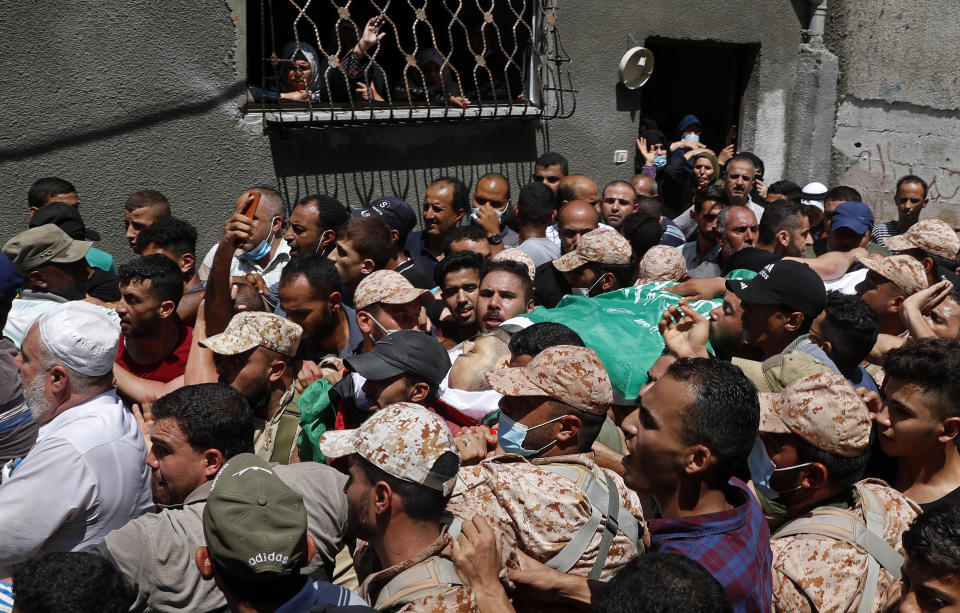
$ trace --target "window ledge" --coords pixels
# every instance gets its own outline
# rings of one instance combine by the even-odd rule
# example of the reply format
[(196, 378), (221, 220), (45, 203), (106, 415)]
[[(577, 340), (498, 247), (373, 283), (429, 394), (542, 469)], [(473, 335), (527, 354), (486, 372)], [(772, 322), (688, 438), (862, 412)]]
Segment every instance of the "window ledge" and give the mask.
[(521, 118), (532, 119), (542, 117), (543, 111), (534, 105), (499, 105), (469, 106), (465, 108), (451, 107), (419, 107), (371, 109), (365, 108), (338, 110), (325, 109), (303, 110), (279, 110), (271, 109), (263, 110), (252, 105), (246, 110), (247, 117), (262, 114), (264, 122), (271, 124), (296, 125), (339, 124), (402, 121), (455, 121), (503, 118)]

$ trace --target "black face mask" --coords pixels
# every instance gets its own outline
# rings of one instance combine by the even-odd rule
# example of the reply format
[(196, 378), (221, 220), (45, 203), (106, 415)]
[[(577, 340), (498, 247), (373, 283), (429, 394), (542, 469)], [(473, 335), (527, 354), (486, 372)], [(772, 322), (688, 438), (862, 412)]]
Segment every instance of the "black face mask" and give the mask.
[(515, 231), (519, 231), (519, 224), (514, 213), (514, 207), (510, 204), (508, 204), (502, 214), (501, 219), (501, 227), (508, 227)]

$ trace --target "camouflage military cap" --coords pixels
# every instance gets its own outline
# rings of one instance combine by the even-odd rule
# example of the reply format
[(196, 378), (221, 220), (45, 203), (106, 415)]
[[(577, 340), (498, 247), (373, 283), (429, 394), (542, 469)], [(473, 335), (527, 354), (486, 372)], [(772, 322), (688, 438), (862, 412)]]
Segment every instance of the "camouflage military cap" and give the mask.
[(830, 373), (813, 375), (796, 380), (779, 393), (760, 393), (761, 414), (760, 433), (793, 433), (817, 448), (842, 457), (858, 457), (867, 452), (870, 440), (871, 422), (869, 410), (850, 383), (839, 375)]
[(243, 311), (234, 315), (225, 330), (221, 333), (199, 341), (201, 345), (221, 355), (236, 355), (260, 346), (291, 357), (296, 354), (303, 329), (298, 325), (274, 313)]
[(891, 282), (899, 288), (908, 296), (928, 287), (928, 281), (924, 267), (919, 261), (909, 255), (896, 255), (887, 257), (873, 256), (857, 256), (858, 261), (864, 266), (880, 275)]
[(513, 261), (524, 265), (527, 269), (529, 276), (532, 282), (535, 279), (536, 267), (532, 258), (525, 252), (518, 248), (509, 248), (498, 253), (491, 258), (491, 261)]
[(406, 304), (419, 299), (423, 302), (432, 302), (435, 297), (426, 289), (415, 288), (403, 275), (392, 270), (377, 270), (367, 276), (358, 284), (354, 294), (354, 303), (357, 310), (363, 309), (372, 304), (378, 303), (393, 304)]
[(321, 452), (328, 457), (334, 458), (357, 454), (391, 475), (400, 479), (424, 485), (447, 495), (452, 493), (456, 480), (456, 470), (450, 475), (439, 474), (433, 470), (443, 454), (449, 453), (458, 458), (452, 434), (442, 418), (418, 404), (403, 402), (393, 404), (375, 413), (357, 429), (328, 431), (322, 437), (319, 444)]
[(605, 414), (613, 400), (612, 386), (607, 372), (594, 350), (584, 347), (560, 345), (546, 349), (537, 355), (524, 367), (495, 370), (486, 374), (487, 381), (494, 390), (506, 396), (546, 396), (592, 414), (600, 415)]
[(681, 253), (676, 248), (664, 245), (656, 245), (648, 250), (641, 260), (639, 273), (640, 283), (647, 283), (659, 281), (680, 281), (687, 273), (686, 261)]
[(632, 256), (632, 249), (629, 242), (615, 230), (607, 228), (598, 228), (581, 235), (577, 248), (553, 261), (554, 267), (561, 272), (571, 271), (586, 263), (594, 263), (620, 265), (629, 264)]
[(949, 260), (956, 260), (960, 251), (960, 240), (950, 225), (939, 219), (927, 219), (918, 222), (910, 227), (904, 234), (889, 237), (884, 240), (887, 248), (893, 251), (904, 251), (918, 248)]
[(733, 361), (755, 385), (760, 393), (769, 392), (779, 393), (784, 390), (789, 384), (798, 379), (817, 374), (830, 373), (834, 372), (830, 366), (810, 354), (798, 350), (775, 355), (762, 362), (733, 358)]

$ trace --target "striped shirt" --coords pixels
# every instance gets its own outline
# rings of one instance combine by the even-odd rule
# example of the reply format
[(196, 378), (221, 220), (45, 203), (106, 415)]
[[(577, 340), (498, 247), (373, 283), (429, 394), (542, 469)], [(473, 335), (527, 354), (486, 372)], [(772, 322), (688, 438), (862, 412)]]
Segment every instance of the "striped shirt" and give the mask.
[(904, 234), (900, 230), (897, 224), (897, 220), (891, 220), (875, 226), (872, 231), (872, 237), (874, 242), (886, 248), (885, 240), (889, 237)]
[(0, 613), (11, 613), (14, 602), (14, 597), (12, 588), (12, 584), (5, 581), (0, 580)]

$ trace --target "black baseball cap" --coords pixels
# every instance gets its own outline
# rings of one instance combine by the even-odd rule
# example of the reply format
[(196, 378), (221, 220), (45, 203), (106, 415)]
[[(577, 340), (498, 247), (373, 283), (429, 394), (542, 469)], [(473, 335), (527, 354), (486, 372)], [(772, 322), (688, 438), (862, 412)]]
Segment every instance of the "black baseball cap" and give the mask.
[(439, 385), (452, 366), (446, 349), (432, 336), (416, 330), (398, 330), (377, 341), (371, 351), (344, 359), (344, 363), (350, 371), (355, 371), (368, 380), (383, 380), (403, 374), (413, 375), (422, 378), (433, 385)]
[(354, 217), (379, 217), (393, 229), (397, 230), (401, 237), (405, 237), (416, 227), (417, 217), (412, 207), (402, 199), (394, 197), (387, 196), (375, 199), (365, 206), (353, 206), (349, 208)]
[(75, 240), (81, 240), (100, 241), (99, 233), (86, 227), (76, 207), (63, 202), (54, 202), (39, 208), (30, 219), (29, 228), (38, 227), (47, 224), (55, 224), (68, 235)]
[(826, 291), (822, 280), (808, 265), (792, 260), (780, 260), (763, 267), (752, 280), (731, 279), (726, 281), (727, 289), (737, 295), (743, 302), (762, 305), (777, 304), (802, 313), (811, 320), (822, 312), (826, 303)]

